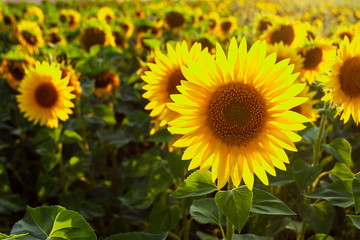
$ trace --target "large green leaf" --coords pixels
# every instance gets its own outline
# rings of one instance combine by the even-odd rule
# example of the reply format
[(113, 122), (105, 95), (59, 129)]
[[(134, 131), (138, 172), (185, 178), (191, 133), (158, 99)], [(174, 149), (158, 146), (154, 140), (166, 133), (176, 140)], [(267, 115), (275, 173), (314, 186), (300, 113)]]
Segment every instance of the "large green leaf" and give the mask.
[(346, 139), (342, 138), (338, 138), (334, 140), (329, 144), (322, 144), (324, 151), (331, 155), (336, 159), (348, 165), (349, 166), (351, 162), (351, 146), (349, 142)]
[(301, 192), (304, 192), (307, 187), (315, 181), (315, 180), (321, 172), (322, 168), (320, 165), (314, 166), (312, 166), (300, 159), (296, 159), (294, 162), (293, 167), (293, 173), (295, 181), (298, 187)]
[(360, 211), (360, 173), (357, 173), (353, 179), (352, 184), (352, 189), (355, 205), (355, 212), (357, 215)]
[(330, 172), (333, 176), (334, 175), (339, 178), (345, 181), (346, 180), (351, 180), (353, 179), (355, 175), (351, 170), (348, 165), (344, 164), (346, 163), (337, 162), (333, 168)]
[(351, 220), (354, 225), (357, 229), (360, 229), (360, 215), (347, 215)]
[(106, 124), (113, 125), (116, 123), (116, 118), (115, 120), (114, 112), (107, 106), (103, 104), (95, 104), (91, 109), (93, 114), (97, 117), (104, 121)]
[(27, 234), (12, 235), (9, 236), (4, 234), (0, 233), (0, 240), (11, 240), (19, 238), (23, 236), (25, 236), (28, 234), (26, 233)]
[(251, 212), (258, 213), (258, 214), (275, 215), (296, 215), (296, 213), (291, 210), (286, 204), (274, 196), (270, 193), (259, 189), (254, 188), (253, 191), (253, 200), (251, 208)]
[(190, 214), (198, 223), (205, 224), (215, 224), (220, 225), (223, 214), (217, 206), (215, 202), (214, 198), (204, 198), (202, 199), (194, 200), (191, 206), (190, 207)]
[(299, 208), (299, 214), (301, 217), (309, 226), (312, 229), (317, 233), (323, 233), (328, 234), (330, 231), (332, 227), (334, 215), (333, 209), (332, 205), (328, 202), (326, 201), (322, 201), (322, 202), (315, 204), (310, 205), (302, 203)]
[(199, 171), (197, 171), (193, 173), (178, 187), (175, 192), (170, 195), (171, 197), (178, 198), (192, 197), (201, 196), (211, 193), (217, 190), (216, 184), (212, 182), (211, 175), (212, 174), (208, 171), (202, 174), (201, 175)]
[(68, 129), (64, 130), (64, 131), (62, 135), (62, 142), (65, 143), (75, 143), (83, 141), (83, 139), (78, 133), (73, 130), (69, 129)]
[(155, 234), (151, 234), (142, 232), (133, 232), (129, 233), (122, 233), (110, 236), (104, 240), (165, 240), (167, 237), (168, 233)]
[(324, 234), (316, 234), (307, 239), (310, 240), (334, 240), (334, 238), (328, 235)]
[(181, 154), (180, 154), (175, 151), (167, 153), (167, 158), (166, 158), (171, 172), (175, 179), (176, 178), (183, 176), (190, 162), (189, 160), (181, 160)]
[(225, 191), (220, 191), (216, 193), (215, 197), (215, 201), (217, 205), (223, 212), (226, 216), (240, 233), (249, 215), (251, 207), (252, 201), (252, 193), (247, 187), (243, 186), (236, 189)]
[(318, 199), (324, 199), (328, 201), (333, 205), (345, 208), (350, 206), (354, 204), (354, 200), (351, 188), (351, 184), (347, 182), (340, 180), (338, 180), (333, 183), (324, 187), (319, 188), (312, 192), (308, 194), (305, 194), (306, 197)]
[(170, 231), (176, 227), (180, 219), (180, 211), (179, 207), (175, 206), (165, 206), (160, 202), (156, 204), (155, 204), (151, 211), (149, 219), (149, 222), (146, 228), (146, 232), (148, 232), (154, 234), (159, 234), (168, 231)]
[(18, 238), (25, 240), (96, 240), (97, 238), (93, 230), (80, 214), (74, 211), (65, 209), (65, 208), (58, 206), (46, 206), (34, 208), (27, 207), (27, 209), (25, 217), (14, 225), (10, 234), (20, 234), (29, 233), (29, 235)]

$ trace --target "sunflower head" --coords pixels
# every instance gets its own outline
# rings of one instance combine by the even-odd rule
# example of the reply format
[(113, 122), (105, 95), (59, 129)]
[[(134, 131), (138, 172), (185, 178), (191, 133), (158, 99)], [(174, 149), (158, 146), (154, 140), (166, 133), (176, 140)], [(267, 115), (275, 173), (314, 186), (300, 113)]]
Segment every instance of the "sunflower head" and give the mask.
[(65, 67), (61, 67), (60, 69), (62, 73), (61, 78), (62, 79), (66, 80), (67, 78), (69, 79), (68, 86), (74, 87), (72, 93), (77, 97), (75, 98), (79, 99), (82, 93), (82, 91), (79, 79), (80, 73), (75, 72), (75, 70), (70, 66), (63, 66)]
[(169, 122), (169, 131), (173, 134), (184, 135), (174, 143), (174, 147), (186, 147), (182, 160), (192, 159), (188, 169), (200, 167), (201, 174), (211, 168), (213, 182), (217, 179), (217, 185), (220, 190), (230, 178), (237, 187), (243, 179), (248, 188), (252, 189), (254, 182), (254, 173), (264, 184), (268, 184), (267, 172), (272, 175), (276, 175), (275, 168), (286, 170), (284, 163), (289, 163), (287, 155), (284, 150), (297, 151), (294, 143), (302, 139), (294, 132), (306, 128), (302, 123), (308, 121), (306, 117), (290, 110), (308, 99), (295, 96), (304, 89), (304, 84), (293, 84), (299, 74), (292, 74), (293, 66), (289, 65), (289, 60), (284, 60), (276, 63), (276, 53), (266, 56), (266, 42), (258, 41), (253, 44), (248, 52), (247, 43), (244, 38), (239, 45), (234, 37), (230, 42), (229, 51), (226, 55), (220, 45), (216, 45), (216, 59), (210, 58), (207, 63), (191, 61), (185, 66), (181, 67), (181, 72), (188, 81), (181, 81), (181, 85), (177, 88), (180, 94), (170, 95), (173, 102), (166, 105), (181, 116)]
[(23, 20), (21, 22), (17, 24), (16, 29), (16, 35), (21, 45), (25, 46), (30, 54), (37, 54), (39, 51), (39, 47), (42, 47), (44, 43), (43, 37), (42, 35), (42, 31), (37, 23), (33, 21)]
[(110, 45), (114, 46), (116, 45), (114, 37), (112, 33), (112, 31), (111, 27), (102, 21), (92, 18), (94, 19), (89, 19), (87, 23), (83, 25), (82, 31), (82, 35), (80, 37), (80, 41), (85, 49), (86, 50), (88, 51), (92, 46), (96, 45), (100, 45), (105, 46)]
[(27, 7), (27, 8), (25, 12), (25, 19), (33, 21), (35, 21), (39, 24), (42, 24), (44, 21), (44, 15), (42, 9), (35, 5), (34, 5)]
[(59, 30), (60, 29), (55, 27), (48, 30), (45, 36), (45, 41), (52, 44), (66, 43), (66, 39), (63, 35)]
[(311, 123), (314, 123), (320, 116), (318, 109), (314, 106), (320, 103), (320, 99), (315, 99), (316, 91), (311, 91), (309, 86), (305, 84), (305, 87), (303, 91), (297, 95), (297, 97), (301, 97), (308, 98), (308, 100), (302, 104), (291, 109), (291, 111), (297, 112), (298, 113), (308, 118)]
[(115, 14), (112, 8), (105, 6), (104, 6), (100, 8), (97, 14), (97, 16), (100, 21), (104, 21), (104, 22), (108, 23), (115, 18)]
[(174, 29), (179, 28), (184, 25), (186, 21), (184, 15), (179, 11), (172, 10), (168, 12), (167, 12), (165, 16), (165, 21), (169, 29)]
[(79, 26), (81, 19), (81, 14), (75, 10), (71, 9), (61, 9), (60, 12), (60, 21), (63, 23), (68, 25), (69, 30), (73, 31), (74, 30)]
[(112, 91), (116, 89), (120, 86), (120, 79), (118, 75), (112, 71), (110, 70), (106, 70), (104, 71), (94, 75), (90, 75), (91, 80), (92, 79), (96, 81), (95, 82), (94, 87), (95, 85), (94, 94), (98, 97), (103, 97), (107, 95), (111, 94)]
[(351, 115), (357, 125), (360, 121), (359, 110), (360, 110), (358, 102), (360, 101), (360, 48), (358, 47), (360, 43), (360, 37), (356, 36), (351, 43), (347, 37), (341, 42), (338, 50), (337, 55), (331, 65), (331, 72), (330, 76), (324, 76), (319, 80), (323, 83), (325, 91), (325, 96), (321, 99), (324, 101), (328, 101), (337, 107), (337, 112), (336, 116), (340, 114), (340, 119), (347, 123)]
[(29, 121), (33, 121), (35, 125), (38, 123), (42, 126), (53, 128), (58, 128), (58, 119), (65, 121), (69, 118), (69, 114), (73, 114), (71, 109), (75, 105), (70, 101), (75, 97), (71, 92), (73, 91), (73, 87), (68, 86), (69, 78), (61, 79), (62, 72), (59, 67), (54, 63), (50, 64), (46, 62), (36, 62), (35, 67), (31, 67), (25, 70), (25, 77), (18, 88), (19, 94), (16, 96), (18, 104), (20, 110)]

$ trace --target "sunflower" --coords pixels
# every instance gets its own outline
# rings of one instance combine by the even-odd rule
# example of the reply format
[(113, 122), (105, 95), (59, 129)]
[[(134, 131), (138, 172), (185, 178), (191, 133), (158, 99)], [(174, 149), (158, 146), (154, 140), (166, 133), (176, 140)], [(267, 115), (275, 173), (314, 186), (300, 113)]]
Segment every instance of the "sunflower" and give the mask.
[(164, 18), (167, 27), (172, 30), (180, 28), (185, 24), (186, 20), (183, 14), (179, 11), (175, 10), (170, 10), (172, 11), (168, 11), (165, 15), (165, 20)]
[(100, 8), (97, 14), (98, 19), (101, 21), (107, 22), (108, 23), (115, 18), (115, 15), (113, 9), (109, 7), (105, 6)]
[(81, 20), (81, 14), (75, 10), (71, 9), (61, 9), (60, 12), (60, 21), (63, 23), (68, 24), (68, 28), (70, 31), (74, 31), (79, 25)]
[(289, 46), (283, 44), (283, 42), (280, 42), (273, 45), (268, 45), (267, 48), (267, 53), (270, 54), (274, 52), (278, 53), (277, 54), (276, 62), (279, 62), (285, 59), (289, 58), (290, 60), (290, 64), (294, 64), (294, 72), (299, 72), (301, 71), (303, 67), (303, 63), (304, 59), (303, 60), (302, 56), (297, 53), (296, 49)]
[(98, 44), (104, 46), (110, 45), (112, 46), (116, 46), (115, 39), (112, 33), (112, 30), (110, 26), (104, 22), (94, 18), (92, 18), (87, 21), (87, 22), (83, 24), (82, 30), (82, 34), (79, 39), (83, 46), (87, 51), (93, 46)]
[(335, 60), (332, 65), (332, 71), (330, 76), (324, 76), (319, 80), (323, 83), (325, 90), (325, 96), (321, 99), (324, 101), (328, 101), (337, 106), (337, 115), (341, 115), (340, 120), (344, 120), (344, 124), (348, 122), (351, 115), (357, 125), (360, 119), (360, 107), (359, 103), (360, 99), (360, 81), (359, 83), (360, 75), (360, 37), (356, 36), (351, 43), (347, 37), (341, 42)]
[(303, 42), (306, 38), (307, 34), (305, 30), (305, 28), (302, 23), (298, 22), (290, 22), (284, 21), (281, 23), (275, 23), (271, 26), (268, 27), (267, 30), (262, 33), (259, 37), (259, 39), (264, 40), (269, 44), (273, 44), (277, 43), (282, 42), (286, 45), (293, 46), (291, 47), (296, 47)]
[(237, 18), (236, 18), (232, 16), (228, 16), (230, 17), (223, 18), (220, 22), (219, 28), (220, 30), (220, 36), (224, 36), (224, 35), (233, 33), (233, 32), (238, 26)]
[(5, 78), (5, 79), (10, 87), (15, 90), (23, 79), (25, 75), (25, 68), (34, 64), (35, 61), (30, 57), (26, 56), (15, 57), (15, 56), (6, 57), (4, 58), (0, 67), (0, 73), (4, 74)]
[(264, 32), (269, 28), (275, 23), (281, 20), (280, 19), (278, 16), (270, 14), (259, 14), (255, 16), (254, 26), (255, 36), (258, 36)]
[(80, 83), (78, 79), (80, 75), (79, 73), (75, 72), (75, 71), (72, 67), (67, 67), (65, 66), (60, 68), (61, 72), (62, 71), (61, 79), (69, 79), (68, 86), (74, 87), (72, 93), (77, 97), (75, 98), (79, 99), (82, 93), (82, 91)]
[(102, 72), (94, 75), (91, 75), (90, 78), (95, 80), (94, 89), (94, 94), (98, 97), (103, 97), (111, 93), (112, 91), (120, 86), (120, 80), (118, 75), (112, 71), (110, 70), (106, 70)]
[(36, 62), (35, 67), (31, 67), (25, 70), (25, 77), (18, 88), (20, 94), (16, 96), (20, 110), (29, 121), (34, 121), (34, 125), (38, 123), (42, 126), (46, 126), (52, 128), (58, 128), (58, 119), (65, 121), (69, 118), (69, 114), (73, 114), (71, 108), (75, 106), (70, 100), (75, 97), (70, 91), (73, 91), (73, 87), (68, 86), (69, 78), (61, 79), (62, 72), (58, 66), (54, 63), (50, 65), (46, 62)]
[(342, 26), (338, 26), (332, 36), (332, 37), (334, 44), (334, 45), (339, 46), (340, 42), (344, 39), (346, 35), (347, 39), (348, 37), (350, 44), (358, 31), (356, 26), (354, 25), (344, 25)]
[(317, 108), (315, 107), (314, 106), (320, 103), (320, 99), (315, 99), (316, 91), (311, 91), (309, 86), (305, 85), (305, 87), (303, 91), (296, 96), (299, 97), (303, 97), (308, 98), (308, 100), (302, 104), (291, 109), (291, 110), (303, 115), (308, 118), (311, 123), (314, 123), (320, 116)]
[(150, 101), (145, 107), (146, 110), (151, 110), (150, 116), (159, 118), (160, 120), (159, 126), (161, 127), (166, 126), (168, 122), (176, 118), (179, 114), (168, 109), (166, 104), (172, 101), (169, 95), (178, 93), (177, 86), (180, 85), (180, 81), (186, 79), (183, 75), (180, 68), (184, 65), (187, 66), (188, 61), (192, 60), (197, 61), (204, 61), (208, 58), (210, 58), (210, 54), (206, 51), (201, 51), (201, 45), (197, 42), (188, 51), (188, 45), (184, 40), (181, 44), (177, 42), (175, 49), (167, 43), (167, 56), (159, 52), (155, 52), (155, 63), (149, 63), (148, 66), (151, 70), (146, 72), (141, 77), (147, 84), (142, 87), (146, 91), (142, 96)]
[(132, 23), (130, 19), (124, 19), (123, 21), (119, 23), (119, 26), (123, 31), (124, 32), (127, 39), (131, 37), (134, 31), (135, 27), (133, 23)]
[(25, 19), (35, 21), (39, 24), (42, 24), (44, 21), (44, 15), (42, 9), (37, 6), (33, 5), (27, 8), (25, 12)]
[(216, 47), (216, 60), (210, 59), (206, 65), (201, 62), (190, 61), (187, 67), (180, 68), (188, 81), (181, 81), (178, 91), (182, 94), (175, 94), (170, 97), (175, 102), (166, 104), (170, 109), (181, 116), (170, 122), (168, 128), (171, 133), (184, 135), (172, 145), (176, 147), (187, 147), (182, 158), (183, 160), (192, 159), (188, 170), (199, 167), (202, 174), (211, 167), (213, 181), (217, 180), (218, 189), (223, 188), (230, 176), (235, 186), (238, 186), (243, 179), (248, 188), (252, 189), (254, 181), (254, 173), (264, 184), (268, 184), (267, 172), (272, 175), (276, 175), (275, 168), (286, 170), (284, 163), (290, 163), (284, 148), (291, 151), (297, 151), (294, 142), (300, 141), (301, 137), (294, 132), (305, 128), (302, 122), (308, 121), (306, 117), (290, 110), (306, 101), (308, 99), (295, 96), (304, 89), (304, 84), (293, 84), (299, 74), (292, 74), (293, 68), (286, 59), (276, 64), (276, 53), (266, 56), (266, 42), (257, 40), (248, 52), (246, 39), (243, 38), (239, 47), (235, 38), (231, 39), (227, 57), (218, 43)]
[(215, 49), (215, 43), (216, 41), (214, 36), (209, 34), (203, 33), (205, 34), (199, 34), (195, 40), (193, 41), (193, 45), (195, 42), (199, 42), (201, 45), (202, 49), (208, 48), (209, 53), (214, 53)]
[(55, 27), (50, 29), (46, 32), (45, 39), (45, 41), (48, 43), (55, 44), (53, 45), (61, 43), (66, 43), (66, 39), (63, 35), (59, 30), (59, 28)]
[(40, 28), (37, 23), (33, 21), (23, 20), (21, 22), (17, 24), (15, 32), (18, 39), (21, 45), (25, 46), (30, 54), (36, 54), (39, 52), (39, 48), (43, 46), (44, 42), (42, 35), (42, 32)]
[(208, 27), (207, 31), (209, 32), (216, 33), (218, 31), (221, 19), (219, 13), (217, 12), (211, 12), (208, 16), (205, 21), (208, 22)]
[(301, 78), (307, 81), (311, 86), (313, 80), (317, 79), (318, 75), (325, 72), (329, 70), (328, 67), (327, 61), (333, 58), (336, 53), (335, 47), (328, 41), (317, 37), (315, 40), (306, 42), (304, 47), (301, 47), (298, 52), (304, 59), (303, 63), (303, 67), (301, 73)]

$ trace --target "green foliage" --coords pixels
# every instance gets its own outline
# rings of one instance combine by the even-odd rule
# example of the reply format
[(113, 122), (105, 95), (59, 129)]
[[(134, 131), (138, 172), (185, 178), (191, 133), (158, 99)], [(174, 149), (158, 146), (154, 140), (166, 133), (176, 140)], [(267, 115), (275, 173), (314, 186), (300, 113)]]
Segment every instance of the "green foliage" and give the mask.
[(300, 159), (296, 159), (294, 162), (293, 167), (293, 173), (295, 181), (300, 191), (302, 192), (311, 184), (312, 184), (319, 175), (320, 174), (322, 169), (320, 165), (314, 166), (312, 166)]
[(27, 234), (12, 235), (9, 236), (4, 234), (0, 233), (0, 240), (10, 240), (19, 238), (23, 236), (25, 236), (28, 234), (26, 233)]
[(360, 173), (357, 173), (354, 177), (352, 183), (352, 189), (355, 205), (355, 212), (357, 215), (360, 211)]
[(224, 191), (220, 191), (216, 193), (215, 198), (216, 205), (219, 207), (224, 214), (231, 222), (240, 233), (249, 215), (252, 203), (253, 194), (248, 188), (244, 186), (245, 187), (240, 187), (232, 190)]
[(336, 138), (338, 139), (334, 139), (330, 144), (322, 144), (324, 151), (331, 155), (336, 159), (346, 164), (346, 165), (350, 165), (351, 161), (351, 146), (349, 142), (345, 139), (341, 138)]
[(330, 231), (332, 227), (334, 215), (333, 208), (331, 204), (327, 201), (323, 201), (316, 204), (312, 204), (310, 205), (302, 203), (299, 208), (299, 213), (302, 219), (307, 223), (309, 227), (315, 231), (317, 233), (323, 233), (328, 234)]
[(29, 234), (18, 238), (20, 239), (29, 240), (61, 239), (68, 240), (80, 239), (96, 240), (97, 238), (93, 230), (80, 214), (74, 211), (65, 209), (65, 208), (58, 206), (54, 206), (46, 207), (48, 206), (33, 208), (27, 206), (27, 209), (25, 217), (14, 225), (11, 232), (14, 235), (27, 233)]
[(194, 220), (202, 224), (212, 224), (221, 225), (221, 221), (223, 214), (218, 207), (215, 202), (215, 198), (201, 198), (203, 199), (194, 200), (193, 203), (190, 208), (190, 213)]
[(167, 233), (157, 234), (152, 234), (140, 232), (133, 232), (131, 233), (123, 233), (114, 235), (107, 238), (104, 240), (165, 240), (168, 235)]

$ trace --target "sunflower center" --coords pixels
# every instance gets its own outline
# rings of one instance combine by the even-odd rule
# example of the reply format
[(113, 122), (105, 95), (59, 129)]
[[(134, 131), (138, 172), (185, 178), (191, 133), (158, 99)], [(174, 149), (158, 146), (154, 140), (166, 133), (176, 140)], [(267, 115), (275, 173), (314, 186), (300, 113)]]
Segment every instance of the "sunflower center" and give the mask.
[(225, 32), (229, 31), (231, 27), (231, 22), (227, 21), (223, 22), (221, 24), (221, 29)]
[(25, 74), (24, 68), (23, 67), (21, 63), (22, 62), (15, 61), (11, 61), (10, 63), (9, 61), (8, 69), (12, 76), (18, 80), (22, 80)]
[(105, 70), (107, 71), (101, 73), (94, 76), (92, 76), (95, 80), (95, 84), (94, 84), (96, 89), (102, 88), (106, 88), (108, 85), (112, 85), (115, 86), (116, 82), (116, 74), (108, 70)]
[(58, 98), (58, 94), (56, 89), (54, 85), (51, 83), (42, 83), (36, 88), (35, 93), (35, 99), (37, 103), (41, 106), (45, 108), (51, 108), (56, 103)]
[(88, 50), (92, 47), (91, 46), (98, 44), (103, 45), (105, 42), (105, 32), (97, 28), (88, 28), (84, 30), (84, 34), (82, 37), (82, 43), (87, 51)]
[(212, 43), (208, 38), (205, 37), (201, 38), (195, 41), (201, 43), (202, 50), (206, 48), (207, 46), (208, 50), (209, 51), (210, 51), (214, 48), (214, 44), (212, 44)]
[(360, 96), (360, 57), (353, 57), (348, 59), (342, 64), (344, 65), (340, 68), (339, 79), (341, 88), (344, 93), (351, 98)]
[(313, 69), (317, 67), (322, 60), (323, 53), (322, 52), (321, 48), (317, 47), (315, 47), (315, 48), (307, 50), (306, 52), (301, 54), (304, 59), (304, 61), (303, 63), (304, 69)]
[(339, 34), (339, 37), (343, 40), (345, 37), (346, 35), (348, 38), (350, 43), (352, 41), (353, 35), (351, 33), (347, 32), (343, 32)]
[(259, 23), (259, 24), (258, 28), (259, 32), (263, 32), (263, 31), (267, 30), (268, 27), (272, 25), (271, 22), (269, 22), (265, 20), (261, 20)]
[(207, 123), (213, 135), (218, 139), (228, 145), (235, 146), (246, 145), (253, 139), (257, 137), (259, 133), (263, 130), (266, 120), (266, 106), (265, 101), (262, 96), (253, 86), (239, 82), (235, 82), (222, 85), (214, 92), (209, 104), (207, 114), (208, 116)]
[(290, 45), (293, 42), (295, 35), (293, 27), (290, 25), (281, 25), (281, 27), (273, 32), (270, 37), (270, 43), (273, 44), (280, 42), (282, 42), (286, 45)]
[(54, 44), (55, 44), (61, 41), (61, 39), (57, 33), (51, 33), (50, 36), (50, 42)]
[(214, 29), (216, 25), (216, 21), (213, 19), (208, 20), (210, 21), (210, 27), (209, 25), (210, 29)]
[(182, 26), (185, 22), (185, 18), (184, 17), (181, 13), (173, 11), (172, 11), (168, 13), (167, 13), (165, 17), (165, 21), (169, 24), (170, 27), (174, 28)]
[(70, 18), (69, 22), (69, 26), (70, 24), (71, 26), (75, 24), (76, 23), (75, 20), (75, 16), (73, 15), (69, 15), (69, 20)]
[(182, 73), (180, 69), (177, 69), (170, 74), (167, 89), (167, 91), (170, 97), (171, 94), (180, 94), (180, 93), (176, 87), (181, 84), (181, 80), (185, 80), (185, 78)]
[(35, 36), (30, 33), (26, 31), (22, 31), (21, 33), (22, 37), (26, 40), (27, 43), (34, 46), (35, 44), (36, 46), (37, 40), (36, 36)]

